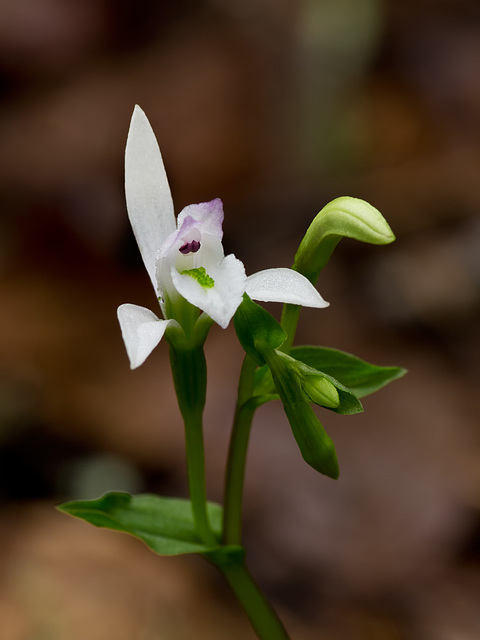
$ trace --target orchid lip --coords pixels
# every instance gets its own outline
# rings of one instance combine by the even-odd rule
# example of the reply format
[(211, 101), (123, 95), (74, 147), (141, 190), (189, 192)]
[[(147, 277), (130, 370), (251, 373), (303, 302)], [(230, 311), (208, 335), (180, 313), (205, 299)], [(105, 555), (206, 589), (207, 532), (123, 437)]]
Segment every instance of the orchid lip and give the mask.
[(179, 248), (180, 254), (181, 252), (184, 256), (190, 253), (195, 253), (199, 250), (201, 245), (199, 241), (195, 240), (190, 241), (192, 242), (187, 242)]

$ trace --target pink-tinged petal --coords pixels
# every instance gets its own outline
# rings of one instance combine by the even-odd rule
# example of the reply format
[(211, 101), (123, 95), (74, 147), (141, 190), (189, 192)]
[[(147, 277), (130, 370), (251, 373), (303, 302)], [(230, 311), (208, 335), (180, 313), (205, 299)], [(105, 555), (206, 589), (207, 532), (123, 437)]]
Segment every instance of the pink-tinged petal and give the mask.
[(191, 217), (198, 223), (198, 227), (202, 234), (208, 234), (217, 237), (220, 241), (223, 236), (223, 231), (222, 227), (224, 218), (223, 205), (221, 200), (218, 198), (211, 201), (203, 203), (189, 205), (182, 210), (178, 217), (178, 227), (180, 228), (185, 218)]
[(156, 292), (156, 253), (170, 233), (176, 229), (176, 225), (171, 194), (161, 154), (154, 133), (146, 116), (140, 107), (136, 106), (133, 113), (127, 140), (125, 159), (125, 186), (128, 214), (135, 237), (146, 268)]
[(324, 300), (309, 280), (299, 273), (288, 268), (275, 268), (258, 272), (248, 277), (246, 285), (246, 292), (252, 299), (265, 302), (278, 302), (318, 308), (323, 308), (329, 306), (329, 303)]
[(143, 363), (160, 341), (163, 336), (166, 329), (171, 320), (160, 320), (151, 310), (132, 304), (123, 304), (117, 309), (117, 314), (121, 329), (122, 335), (130, 362), (131, 369), (135, 369)]
[(246, 276), (243, 263), (231, 253), (218, 264), (212, 264), (207, 267), (207, 273), (214, 280), (214, 285), (210, 288), (205, 288), (189, 275), (182, 275), (173, 268), (172, 273), (173, 283), (178, 292), (192, 304), (202, 310), (223, 328), (226, 328), (242, 300), (246, 282)]

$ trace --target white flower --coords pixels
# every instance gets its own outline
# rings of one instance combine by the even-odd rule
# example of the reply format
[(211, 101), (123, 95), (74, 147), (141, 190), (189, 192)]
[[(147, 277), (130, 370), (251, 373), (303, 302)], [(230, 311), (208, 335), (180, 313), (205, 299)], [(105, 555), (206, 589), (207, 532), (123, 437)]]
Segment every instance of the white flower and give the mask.
[(298, 272), (285, 268), (268, 269), (246, 277), (243, 263), (232, 254), (224, 256), (222, 241), (223, 206), (219, 198), (210, 202), (186, 206), (175, 220), (171, 195), (160, 151), (153, 131), (143, 111), (136, 105), (132, 118), (127, 141), (125, 163), (125, 183), (128, 214), (144, 263), (159, 301), (165, 319), (161, 320), (152, 311), (133, 304), (123, 304), (118, 309), (118, 318), (132, 369), (141, 365), (159, 342), (170, 324), (180, 322), (181, 318), (175, 316), (175, 307), (183, 298), (206, 314), (223, 328), (227, 327), (241, 302), (245, 292), (253, 299), (266, 302), (274, 301), (319, 308), (329, 306), (308, 280)]

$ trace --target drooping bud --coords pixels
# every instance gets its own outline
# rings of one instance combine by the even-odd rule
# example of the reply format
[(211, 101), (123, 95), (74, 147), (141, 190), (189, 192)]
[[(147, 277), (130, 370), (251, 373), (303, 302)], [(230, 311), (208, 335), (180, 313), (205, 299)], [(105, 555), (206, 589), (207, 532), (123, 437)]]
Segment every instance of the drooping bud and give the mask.
[(352, 197), (345, 196), (336, 199), (327, 204), (316, 216), (307, 230), (296, 254), (293, 269), (303, 274), (314, 284), (318, 278), (320, 272), (327, 262), (337, 244), (343, 237), (347, 237), (368, 243), (381, 245), (393, 242), (395, 237), (390, 227), (380, 212), (366, 201)]

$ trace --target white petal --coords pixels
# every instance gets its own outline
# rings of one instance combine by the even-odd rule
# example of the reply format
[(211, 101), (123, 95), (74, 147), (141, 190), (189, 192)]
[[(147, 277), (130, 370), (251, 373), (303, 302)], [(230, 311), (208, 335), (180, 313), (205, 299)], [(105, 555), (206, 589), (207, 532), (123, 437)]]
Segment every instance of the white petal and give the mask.
[(161, 154), (153, 131), (143, 111), (137, 105), (133, 113), (127, 140), (125, 159), (125, 185), (128, 215), (146, 268), (155, 290), (157, 290), (155, 275), (155, 267), (156, 253), (168, 235), (175, 230), (176, 225), (171, 194)]
[(132, 369), (136, 368), (141, 365), (160, 341), (168, 325), (172, 321), (168, 320), (160, 320), (153, 312), (146, 308), (131, 304), (123, 304), (117, 309), (117, 314), (120, 325), (123, 338)]
[(299, 305), (309, 307), (321, 308), (329, 306), (329, 303), (324, 300), (309, 280), (299, 273), (288, 268), (275, 268), (258, 272), (248, 277), (246, 285), (246, 292), (252, 299), (265, 302), (279, 302)]
[(176, 269), (172, 269), (172, 277), (173, 283), (178, 292), (192, 304), (202, 310), (223, 328), (226, 328), (241, 302), (245, 290), (246, 276), (243, 263), (230, 253), (218, 265), (209, 265), (206, 272), (216, 282), (212, 288), (203, 288), (195, 279), (188, 275), (180, 275)]

